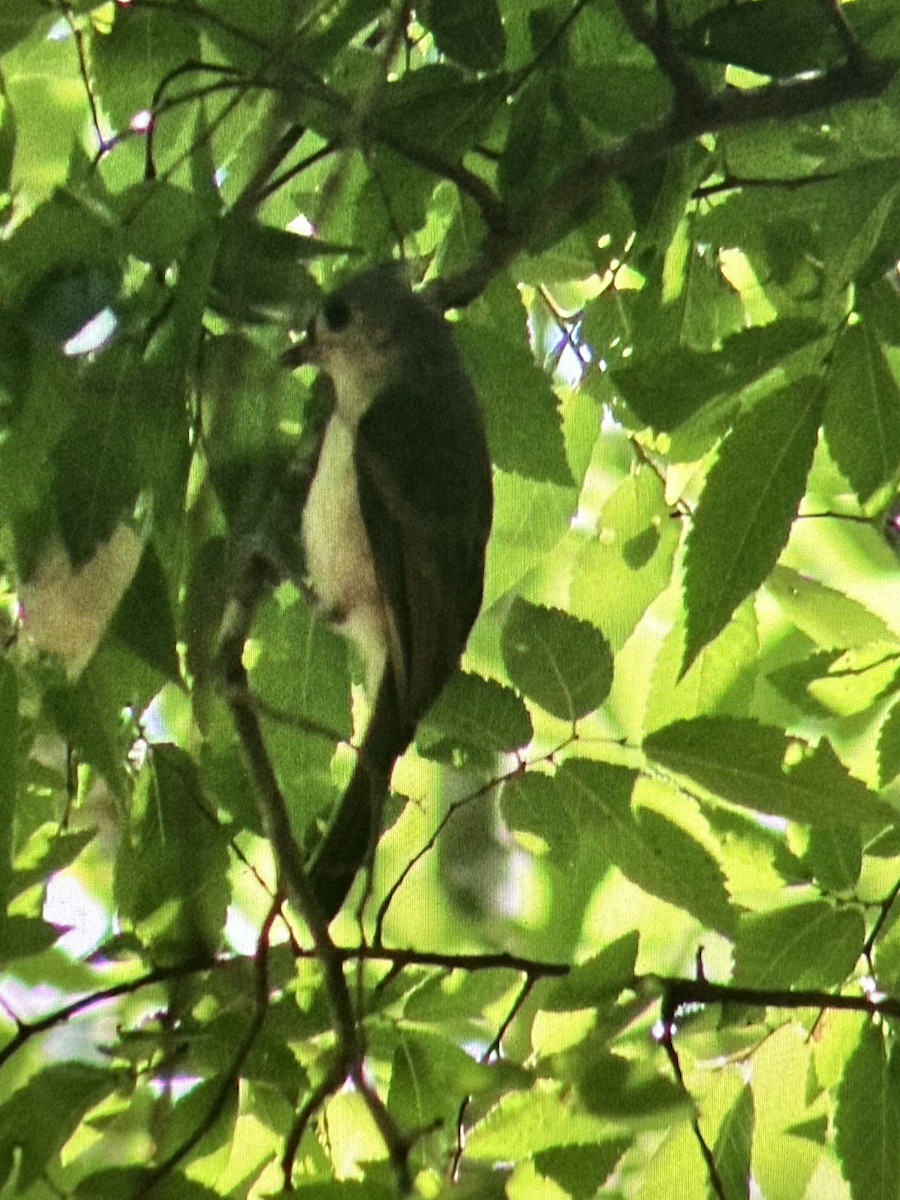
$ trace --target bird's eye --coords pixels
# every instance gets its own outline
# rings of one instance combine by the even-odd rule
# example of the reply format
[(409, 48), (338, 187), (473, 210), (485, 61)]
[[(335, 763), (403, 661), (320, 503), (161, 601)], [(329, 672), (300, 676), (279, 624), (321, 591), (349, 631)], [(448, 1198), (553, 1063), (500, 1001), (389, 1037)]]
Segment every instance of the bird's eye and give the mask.
[(333, 332), (341, 332), (349, 326), (352, 318), (351, 310), (347, 303), (339, 297), (332, 297), (323, 305), (322, 315), (327, 327)]

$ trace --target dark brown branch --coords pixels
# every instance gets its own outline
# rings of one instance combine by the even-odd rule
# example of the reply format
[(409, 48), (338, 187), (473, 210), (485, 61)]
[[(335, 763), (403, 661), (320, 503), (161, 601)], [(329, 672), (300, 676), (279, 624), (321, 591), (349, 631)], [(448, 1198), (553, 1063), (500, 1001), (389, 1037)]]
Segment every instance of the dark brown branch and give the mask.
[[(392, 964), (391, 979), (406, 967), (421, 966), (431, 966), (448, 971), (508, 970), (536, 978), (566, 976), (571, 970), (570, 964), (530, 959), (503, 952), (488, 954), (448, 954), (423, 950), (389, 948), (381, 946), (335, 946), (335, 952), (345, 961), (358, 960), (388, 962)], [(313, 957), (313, 951), (303, 951), (299, 957)]]
[(766, 989), (713, 983), (703, 979), (691, 980), (657, 977), (664, 989), (663, 1006), (663, 1020), (668, 1024), (672, 1022), (682, 1006), (690, 1004), (733, 1004), (794, 1010), (805, 1009), (827, 1009), (862, 1012), (900, 1019), (900, 1001), (891, 997), (875, 998), (869, 995), (854, 996), (810, 989)]
[(857, 39), (847, 19), (843, 9), (843, 0), (821, 0), (826, 13), (835, 29), (848, 63), (854, 70), (865, 70), (870, 66), (871, 60), (867, 52)]
[(567, 15), (563, 18), (544, 44), (540, 47), (534, 57), (525, 67), (520, 70), (507, 94), (509, 98), (514, 96), (534, 73), (550, 56), (584, 9), (590, 4), (593, 0), (577, 0)]
[(205, 1114), (180, 1145), (150, 1171), (139, 1192), (141, 1196), (147, 1195), (188, 1156), (214, 1127), (225, 1109), (232, 1094), (236, 1093), (241, 1070), (263, 1026), (268, 1009), (270, 998), (268, 963), (269, 941), (272, 925), (280, 913), (281, 903), (280, 898), (271, 905), (257, 939), (253, 1016), (248, 1029), (235, 1054), (229, 1067), (219, 1078), (217, 1088)]
[(293, 1175), (296, 1156), (304, 1133), (312, 1117), (328, 1098), (340, 1088), (346, 1077), (339, 1064), (309, 1093), (297, 1113), (290, 1131), (285, 1142), (280, 1164), (283, 1183), (283, 1190), (286, 1194), (293, 1191)]
[[(699, 1117), (696, 1112), (692, 1119), (692, 1129), (702, 1156), (706, 1165), (710, 1186), (717, 1200), (728, 1200), (723, 1182), (720, 1176), (713, 1152), (700, 1128)], [(693, 1103), (693, 1098), (685, 1082), (678, 1055), (673, 1042), (673, 1026), (667, 1023), (660, 1041), (672, 1067), (677, 1084), (688, 1099)]]
[(290, 817), (264, 741), (242, 659), (243, 649), (257, 605), (270, 579), (271, 565), (258, 555), (251, 555), (237, 575), (231, 609), (226, 618), (220, 654), (226, 682), (229, 706), (254, 785), (262, 823), (276, 859), (280, 887), (294, 905), (308, 929), (313, 942), (315, 957), (321, 967), (340, 1058), (331, 1078), (336, 1088), (345, 1077), (353, 1080), (384, 1140), (401, 1192), (409, 1192), (410, 1182), (408, 1162), (409, 1142), (364, 1074), (365, 1043), (343, 971), (344, 957), (332, 941), (327, 922), (315, 897), (291, 826)]
[(91, 82), (83, 32), (76, 22), (70, 7), (65, 5), (65, 19), (75, 43), (79, 64), (79, 70), (88, 100), (93, 125), (100, 153), (109, 148), (109, 140), (102, 135), (100, 115)]
[(488, 233), (476, 259), (464, 270), (435, 282), (428, 290), (430, 299), (445, 308), (466, 306), (482, 293), (493, 278), (539, 238), (546, 242), (548, 233), (597, 196), (605, 183), (633, 172), (683, 144), (703, 135), (766, 121), (799, 118), (840, 103), (877, 97), (885, 90), (900, 69), (900, 63), (867, 61), (863, 71), (846, 65), (817, 76), (774, 84), (748, 91), (729, 90), (673, 112), (663, 124), (636, 132), (615, 147), (595, 152), (562, 174), (538, 201), (511, 214), (506, 228)]
[(185, 975), (205, 972), (227, 964), (228, 960), (205, 960), (195, 963), (184, 963), (152, 970), (133, 980), (109, 986), (79, 998), (34, 1020), (22, 1021), (10, 1012), (17, 1025), (16, 1033), (0, 1050), (0, 1067), (10, 1060), (30, 1039), (65, 1023), (73, 1017), (96, 1005), (124, 996), (133, 994), (154, 984), (184, 977)]
[(617, 0), (620, 12), (632, 36), (649, 50), (663, 74), (667, 77), (675, 91), (675, 102), (678, 109), (689, 109), (698, 104), (703, 105), (708, 98), (705, 90), (676, 48), (672, 35), (668, 12), (664, 0), (657, 0), (657, 12), (655, 21), (648, 17), (643, 7), (642, 0)]

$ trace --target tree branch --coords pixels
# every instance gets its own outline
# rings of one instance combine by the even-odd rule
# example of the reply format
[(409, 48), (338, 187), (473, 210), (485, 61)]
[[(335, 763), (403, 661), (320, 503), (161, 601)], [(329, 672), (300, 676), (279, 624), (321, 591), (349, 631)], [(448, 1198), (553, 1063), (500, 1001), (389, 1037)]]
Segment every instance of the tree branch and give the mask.
[(676, 110), (661, 125), (637, 131), (617, 146), (591, 154), (562, 174), (533, 205), (512, 212), (504, 229), (489, 230), (474, 261), (460, 272), (432, 283), (427, 290), (431, 301), (444, 308), (463, 307), (478, 297), (499, 272), (537, 241), (542, 240), (581, 207), (596, 198), (605, 183), (638, 170), (681, 145), (700, 136), (770, 120), (798, 118), (841, 103), (878, 97), (900, 71), (900, 63), (865, 60), (864, 70), (848, 64), (814, 77), (773, 84), (749, 91), (730, 90)]

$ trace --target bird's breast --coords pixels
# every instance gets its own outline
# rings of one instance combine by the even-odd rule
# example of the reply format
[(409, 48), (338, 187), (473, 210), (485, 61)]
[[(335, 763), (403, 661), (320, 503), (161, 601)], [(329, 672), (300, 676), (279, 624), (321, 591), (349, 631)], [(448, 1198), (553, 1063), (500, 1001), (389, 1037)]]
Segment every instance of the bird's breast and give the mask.
[(387, 616), (378, 585), (372, 552), (360, 509), (354, 453), (355, 431), (335, 412), (327, 426), (315, 474), (303, 514), (302, 533), (308, 575), (319, 607), (324, 616), (355, 644), (363, 660), (368, 690), (374, 695), (384, 667), (387, 639)]

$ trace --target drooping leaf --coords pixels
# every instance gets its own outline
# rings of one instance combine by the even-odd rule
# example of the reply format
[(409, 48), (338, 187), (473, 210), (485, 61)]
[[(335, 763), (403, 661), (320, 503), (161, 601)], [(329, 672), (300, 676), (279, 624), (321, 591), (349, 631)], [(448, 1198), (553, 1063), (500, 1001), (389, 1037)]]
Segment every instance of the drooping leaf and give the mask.
[(835, 1118), (836, 1145), (844, 1176), (848, 1180), (853, 1200), (887, 1200), (895, 1195), (900, 1174), (900, 1059), (894, 1046), (887, 1054), (882, 1029), (872, 1024), (864, 1029), (858, 1045), (847, 1063), (838, 1091)]
[(596, 1193), (598, 1182), (605, 1181), (628, 1146), (624, 1138), (595, 1144), (570, 1145), (564, 1144), (538, 1151), (534, 1156), (535, 1165), (540, 1175), (553, 1181), (573, 1200), (590, 1200)]
[(190, 758), (172, 746), (155, 746), (142, 771), (134, 798), (134, 811), (126, 841), (117, 858), (115, 892), (121, 911), (152, 943), (155, 956), (162, 961), (184, 955), (204, 956), (212, 953), (221, 937), (230, 890), (227, 876), (228, 858), (228, 837), (204, 802), (199, 773)]
[(702, 17), (686, 32), (686, 38), (694, 51), (719, 61), (745, 66), (760, 74), (781, 77), (834, 65), (840, 59), (840, 43), (833, 25), (821, 20), (821, 10), (815, 0), (799, 0), (787, 7), (774, 0), (760, 0), (753, 4), (727, 6)]
[(827, 378), (827, 406), (824, 419), (824, 432), (832, 456), (853, 487), (861, 503), (865, 503), (877, 489), (895, 476), (900, 460), (900, 388), (887, 362), (875, 330), (867, 324), (856, 324), (846, 329), (838, 342)]
[(784, 547), (801, 500), (817, 439), (822, 403), (820, 385), (812, 378), (768, 395), (738, 420), (710, 471), (687, 538), (685, 565), (686, 642), (682, 671), (687, 670), (697, 653), (723, 629), (739, 604), (765, 580)]
[(883, 786), (890, 783), (900, 771), (900, 702), (893, 705), (883, 723), (879, 733), (878, 746), (879, 777)]
[(547, 380), (535, 363), (524, 337), (524, 321), (519, 329), (509, 324), (513, 317), (507, 300), (502, 307), (502, 321), (493, 319), (478, 325), (468, 325), (458, 333), (458, 340), (482, 400), (489, 442), (494, 460), (500, 469), (525, 475), (532, 479), (570, 486), (573, 480), (566, 460), (557, 401)]
[(717, 1134), (713, 1154), (727, 1200), (749, 1200), (749, 1182), (751, 1178), (751, 1159), (754, 1129), (754, 1107), (752, 1091), (749, 1086), (744, 1086), (740, 1091), (726, 1114)]

